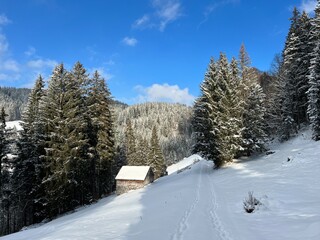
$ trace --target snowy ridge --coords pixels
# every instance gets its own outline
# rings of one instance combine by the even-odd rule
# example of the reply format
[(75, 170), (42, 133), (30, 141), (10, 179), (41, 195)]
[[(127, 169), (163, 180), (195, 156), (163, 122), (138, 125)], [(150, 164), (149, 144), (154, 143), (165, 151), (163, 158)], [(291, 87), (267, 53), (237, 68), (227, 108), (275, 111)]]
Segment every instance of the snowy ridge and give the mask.
[[(24, 231), (0, 238), (6, 240), (67, 240), (71, 239), (78, 240), (87, 239), (104, 240), (108, 239), (131, 240), (146, 240), (151, 238), (157, 240), (206, 240), (210, 239), (225, 240), (298, 240), (302, 239), (315, 240), (320, 239), (320, 177), (319, 173), (320, 165), (319, 157), (320, 151), (320, 142), (309, 141), (309, 133), (305, 132), (298, 137), (290, 141), (272, 146), (273, 154), (240, 160), (220, 170), (213, 170), (212, 162), (208, 162), (204, 160), (194, 163), (199, 156), (194, 155), (167, 169), (171, 175), (161, 178), (144, 188), (118, 196), (112, 196), (102, 199), (97, 203), (87, 207), (78, 209), (75, 213), (58, 218), (37, 228), (30, 228)], [(254, 196), (262, 203), (258, 210), (250, 214), (246, 213), (243, 208), (243, 200), (248, 195), (248, 191), (253, 191)], [(187, 166), (187, 162), (193, 165), (178, 174), (172, 174)]]

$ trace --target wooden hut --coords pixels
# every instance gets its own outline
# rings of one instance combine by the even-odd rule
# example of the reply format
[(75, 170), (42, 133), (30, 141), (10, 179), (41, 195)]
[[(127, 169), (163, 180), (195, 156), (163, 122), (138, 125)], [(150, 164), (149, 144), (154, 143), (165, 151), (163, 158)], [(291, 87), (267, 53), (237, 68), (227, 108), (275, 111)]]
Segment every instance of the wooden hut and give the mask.
[(128, 192), (128, 191), (137, 189), (141, 188), (150, 183), (154, 181), (154, 174), (150, 166), (123, 166), (120, 170), (115, 179), (116, 179), (116, 193), (119, 195)]

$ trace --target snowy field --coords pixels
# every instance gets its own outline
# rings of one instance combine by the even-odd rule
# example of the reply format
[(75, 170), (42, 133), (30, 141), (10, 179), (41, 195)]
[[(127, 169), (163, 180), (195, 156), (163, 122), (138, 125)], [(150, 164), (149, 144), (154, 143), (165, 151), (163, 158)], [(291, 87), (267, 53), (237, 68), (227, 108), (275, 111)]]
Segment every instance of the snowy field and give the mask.
[[(168, 168), (169, 175), (158, 180), (144, 188), (118, 196), (111, 196), (103, 199), (94, 205), (78, 209), (75, 213), (64, 216), (43, 225), (0, 238), (4, 240), (104, 240), (110, 239), (145, 240), (176, 240), (180, 239), (187, 240), (272, 240), (297, 239), (320, 240), (320, 143), (309, 140), (310, 136), (306, 132), (298, 137), (283, 144), (275, 144), (272, 148), (273, 154), (247, 159), (239, 160), (225, 168), (218, 170), (212, 170), (212, 163), (204, 160), (194, 163), (200, 157), (192, 156)], [(250, 214), (246, 213), (243, 208), (243, 201), (247, 196), (249, 191), (253, 191), (255, 197), (263, 203), (258, 210)]]

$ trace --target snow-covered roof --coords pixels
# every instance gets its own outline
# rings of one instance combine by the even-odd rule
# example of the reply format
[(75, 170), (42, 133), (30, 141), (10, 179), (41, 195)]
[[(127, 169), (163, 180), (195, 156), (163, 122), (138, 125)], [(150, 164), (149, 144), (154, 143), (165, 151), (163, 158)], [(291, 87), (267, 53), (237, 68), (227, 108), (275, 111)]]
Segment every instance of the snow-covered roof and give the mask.
[(120, 170), (115, 179), (118, 180), (145, 180), (146, 177), (150, 168), (150, 166), (123, 166)]
[(6, 129), (11, 129), (15, 128), (19, 131), (21, 131), (23, 129), (21, 125), (22, 121), (16, 120), (18, 121), (10, 121), (6, 122)]

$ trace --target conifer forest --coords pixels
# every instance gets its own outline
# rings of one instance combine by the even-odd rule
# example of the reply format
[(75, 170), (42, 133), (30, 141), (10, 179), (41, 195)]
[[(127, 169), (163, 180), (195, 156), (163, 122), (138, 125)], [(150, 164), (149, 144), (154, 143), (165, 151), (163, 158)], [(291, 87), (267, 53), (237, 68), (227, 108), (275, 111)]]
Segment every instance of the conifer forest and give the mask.
[[(53, 69), (51, 77), (46, 81), (39, 75), (32, 90), (0, 87), (0, 203), (0, 236), (16, 232), (29, 225), (53, 219), (59, 215), (73, 210), (80, 206), (91, 204), (115, 191), (115, 177), (123, 165), (144, 166), (151, 166), (156, 179), (166, 175), (166, 167), (194, 153), (214, 162), (215, 170), (226, 165), (237, 158), (267, 151), (266, 143), (274, 138), (284, 142), (296, 135), (301, 127), (308, 126), (312, 129), (312, 138), (316, 141), (320, 140), (320, 6), (318, 3), (314, 18), (294, 7), (292, 14), (290, 27), (282, 52), (275, 56), (269, 72), (263, 72), (251, 65), (250, 55), (243, 44), (239, 48), (239, 55), (230, 59), (223, 53), (216, 59), (210, 59), (200, 87), (200, 94), (191, 107), (181, 104), (148, 102), (129, 106), (114, 99), (104, 78), (96, 71), (91, 74), (79, 61), (69, 70), (61, 63)], [(7, 121), (21, 120), (22, 130), (8, 127)]]

